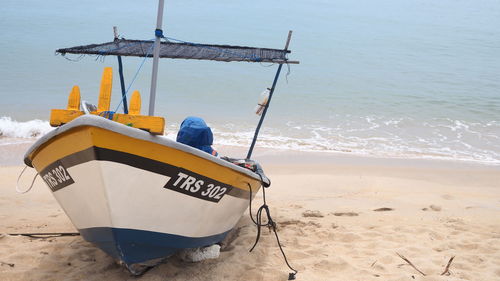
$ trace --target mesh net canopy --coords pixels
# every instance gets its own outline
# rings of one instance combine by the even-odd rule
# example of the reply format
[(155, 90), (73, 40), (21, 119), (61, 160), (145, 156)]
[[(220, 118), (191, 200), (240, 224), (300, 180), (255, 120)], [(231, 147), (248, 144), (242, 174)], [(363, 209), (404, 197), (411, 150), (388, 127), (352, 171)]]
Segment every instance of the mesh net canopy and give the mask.
[[(160, 53), (160, 58), (185, 59), (208, 60), (229, 62), (234, 61), (259, 62), (265, 62), (282, 64), (285, 63), (299, 63), (296, 61), (289, 61), (286, 56), (291, 51), (275, 49), (246, 47), (223, 45), (214, 45), (191, 43), (183, 43), (161, 42)], [(110, 55), (122, 56), (149, 57), (153, 57), (153, 41), (118, 39), (111, 42), (59, 49), (56, 52), (63, 55), (68, 54), (81, 54), (105, 56)]]

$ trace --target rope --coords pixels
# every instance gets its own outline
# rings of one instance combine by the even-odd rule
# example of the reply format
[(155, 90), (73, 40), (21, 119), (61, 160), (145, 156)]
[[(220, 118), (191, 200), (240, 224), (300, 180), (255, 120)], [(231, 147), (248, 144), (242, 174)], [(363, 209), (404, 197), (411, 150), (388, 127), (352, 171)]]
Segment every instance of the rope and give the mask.
[(27, 190), (23, 191), (22, 192), (19, 188), (19, 181), (22, 175), (25, 171), (28, 166), (26, 164), (22, 171), (19, 175), (16, 184), (16, 192), (23, 194), (29, 192), (32, 188), (36, 179), (36, 176), (40, 174), (37, 172), (34, 177), (29, 188)]
[(117, 111), (103, 111), (98, 114), (98, 115), (102, 117), (106, 118), (110, 120), (113, 120), (113, 117), (116, 112)]
[[(75, 59), (70, 59), (72, 58), (66, 57), (65, 55), (61, 55), (64, 56), (62, 57), (69, 61), (74, 62), (78, 62), (82, 60), (85, 56), (85, 54), (81, 54), (80, 56)], [(58, 53), (55, 54), (58, 55)]]
[(39, 238), (41, 239), (48, 238), (62, 237), (67, 236), (78, 236), (81, 234), (78, 232), (57, 232), (53, 233), (9, 233), (6, 235), (15, 236), (26, 236), (32, 238)]
[[(125, 97), (127, 95), (131, 87), (135, 81), (147, 58), (148, 58), (148, 54), (150, 54), (154, 46), (154, 43), (146, 53), (136, 72), (125, 93)], [(140, 44), (142, 45), (143, 41), (138, 41), (140, 42), (132, 42), (119, 47), (100, 52), (101, 53), (97, 55), (96, 60), (97, 60), (102, 57), (102, 58), (109, 53), (115, 51), (119, 50), (123, 48), (128, 47), (135, 45)], [(102, 116), (109, 119), (113, 119), (113, 114), (116, 113), (123, 102), (123, 98), (122, 98), (119, 103), (115, 110), (116, 111), (107, 111), (105, 112), (109, 115)], [(75, 60), (66, 57), (66, 54), (62, 54), (63, 57), (68, 60), (73, 61), (80, 61), (85, 55), (86, 54), (82, 54)], [(148, 41), (154, 41), (154, 39), (150, 39), (152, 40), (145, 40)]]
[[(258, 210), (256, 214), (256, 219), (253, 218), (252, 211), (252, 189), (251, 184), (247, 183), (249, 187), (250, 192), (249, 213), (252, 221), (257, 227), (257, 234), (256, 239), (254, 244), (248, 252), (252, 252), (257, 245), (259, 241), (261, 233), (261, 227), (266, 226), (270, 228), (274, 232), (276, 239), (277, 243), (285, 261), (285, 262), (289, 269), (293, 271), (289, 273), (288, 280), (296, 280), (296, 274), (299, 272), (293, 268), (289, 263), (283, 249), (277, 233), (276, 224), (273, 220), (271, 216), (269, 208), (266, 202), (265, 191), (265, 187), (262, 187), (263, 199), (263, 204)], [(267, 223), (262, 223), (262, 212), (265, 211), (265, 215), (267, 216)], [(262, 181), (262, 175), (258, 175), (261, 177), (261, 183)]]
[[(144, 58), (140, 64), (133, 78), (130, 83), (125, 92), (125, 97), (126, 97), (131, 87), (135, 81), (143, 66), (145, 62), (148, 57), (148, 55), (152, 50), (154, 46), (154, 44), (152, 44), (150, 48), (146, 54)], [(116, 112), (119, 108), (123, 102), (123, 97), (121, 100), (120, 98), (120, 102), (116, 108), (115, 111)]]
[(289, 81), (288, 80), (288, 76), (290, 75), (291, 71), (290, 63), (289, 65), (287, 62), (287, 73), (285, 77), (287, 83), (287, 85)]

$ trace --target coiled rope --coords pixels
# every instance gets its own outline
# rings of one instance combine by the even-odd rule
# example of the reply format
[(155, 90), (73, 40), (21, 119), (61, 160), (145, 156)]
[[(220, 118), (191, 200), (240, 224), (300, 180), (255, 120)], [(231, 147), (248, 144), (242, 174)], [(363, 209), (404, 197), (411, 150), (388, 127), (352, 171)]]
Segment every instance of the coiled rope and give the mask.
[[(293, 268), (289, 263), (283, 249), (277, 233), (277, 229), (276, 224), (273, 220), (271, 216), (269, 208), (266, 202), (265, 190), (266, 188), (262, 185), (263, 200), (263, 204), (258, 208), (255, 220), (252, 214), (252, 189), (251, 184), (247, 183), (249, 187), (250, 192), (249, 213), (252, 221), (257, 227), (257, 234), (256, 239), (254, 244), (248, 252), (252, 252), (257, 245), (259, 241), (261, 233), (261, 227), (266, 226), (271, 229), (274, 233), (276, 238), (277, 243), (285, 261), (285, 262), (289, 269), (293, 271), (289, 273), (288, 280), (296, 280), (296, 274), (299, 272)], [(262, 214), (264, 210), (267, 218), (267, 223), (262, 223)], [(261, 174), (260, 176), (261, 178), (261, 183), (263, 182)]]

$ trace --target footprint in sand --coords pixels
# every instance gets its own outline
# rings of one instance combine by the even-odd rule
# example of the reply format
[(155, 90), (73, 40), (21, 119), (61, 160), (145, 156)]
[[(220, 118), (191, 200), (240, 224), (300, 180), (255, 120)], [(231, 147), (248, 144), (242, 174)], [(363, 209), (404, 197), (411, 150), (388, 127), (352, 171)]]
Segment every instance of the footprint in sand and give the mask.
[(306, 225), (306, 223), (299, 220), (291, 219), (293, 220), (288, 220), (279, 222), (278, 224), (282, 227), (284, 227), (292, 225), (297, 225), (302, 227)]
[(382, 208), (378, 208), (373, 210), (373, 211), (380, 212), (388, 211), (392, 211), (394, 210), (393, 208), (383, 207)]
[(321, 228), (321, 224), (311, 221), (310, 221), (306, 224), (309, 226), (311, 226), (315, 228)]
[(440, 197), (446, 200), (452, 200), (455, 198), (453, 196), (448, 194), (445, 194)]
[(357, 216), (360, 214), (353, 212), (338, 212), (334, 213), (331, 213), (335, 216), (345, 216), (350, 217)]
[(430, 210), (438, 212), (442, 210), (441, 206), (435, 205), (430, 205), (427, 209), (427, 207), (421, 209), (424, 211), (428, 211)]
[(308, 221), (307, 223), (302, 221), (296, 220), (286, 220), (288, 221), (283, 221), (278, 223), (279, 226), (281, 227), (294, 226), (298, 226), (302, 228), (305, 227), (310, 226), (316, 228), (321, 228), (321, 224), (318, 223), (313, 221)]
[(0, 266), (5, 266), (3, 265), (8, 266), (12, 268), (16, 265), (14, 263), (0, 262)]
[(442, 210), (441, 206), (433, 205), (431, 205), (429, 206), (431, 210), (436, 211), (440, 211)]
[(319, 211), (306, 210), (306, 211), (302, 213), (302, 216), (305, 217), (324, 217), (324, 215)]

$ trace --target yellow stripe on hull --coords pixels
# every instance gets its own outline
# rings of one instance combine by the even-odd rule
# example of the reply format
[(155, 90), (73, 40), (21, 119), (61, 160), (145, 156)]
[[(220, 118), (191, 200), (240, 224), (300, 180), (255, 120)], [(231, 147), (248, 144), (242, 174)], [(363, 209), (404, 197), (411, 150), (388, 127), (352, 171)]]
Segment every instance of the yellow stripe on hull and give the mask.
[(29, 155), (35, 168), (39, 171), (58, 160), (83, 150), (93, 147), (98, 147), (127, 153), (150, 159), (186, 169), (193, 172), (233, 186), (249, 192), (248, 182), (252, 185), (252, 191), (255, 192), (260, 188), (260, 182), (254, 178), (196, 155), (157, 143), (144, 140), (138, 139), (101, 128), (90, 126), (80, 126), (53, 137)]

